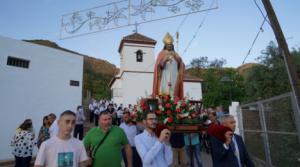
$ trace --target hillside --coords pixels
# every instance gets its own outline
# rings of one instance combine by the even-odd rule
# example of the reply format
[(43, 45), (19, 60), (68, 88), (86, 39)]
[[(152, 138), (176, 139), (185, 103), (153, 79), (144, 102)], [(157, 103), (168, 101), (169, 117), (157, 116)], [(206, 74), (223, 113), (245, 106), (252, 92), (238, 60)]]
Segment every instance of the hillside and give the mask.
[(84, 98), (90, 95), (94, 96), (99, 99), (100, 98), (110, 98), (111, 94), (110, 90), (108, 87), (108, 85), (110, 81), (117, 72), (118, 68), (114, 65), (104, 60), (95, 58), (72, 51), (61, 47), (54, 42), (47, 40), (22, 40), (24, 41), (49, 47), (76, 54), (80, 55), (84, 57), (84, 61), (83, 82), (83, 94)]
[(244, 74), (254, 66), (259, 64), (255, 63), (247, 63), (245, 64), (244, 64), (238, 67), (237, 69), (240, 75), (246, 75)]

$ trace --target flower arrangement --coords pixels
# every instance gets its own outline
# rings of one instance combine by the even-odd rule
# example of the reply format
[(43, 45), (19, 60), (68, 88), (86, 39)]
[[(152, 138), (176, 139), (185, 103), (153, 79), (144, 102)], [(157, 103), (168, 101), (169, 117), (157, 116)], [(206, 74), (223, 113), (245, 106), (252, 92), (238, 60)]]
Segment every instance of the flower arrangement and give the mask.
[[(142, 98), (138, 99), (136, 107), (136, 119), (137, 121), (141, 121), (143, 112), (150, 111), (148, 110), (155, 112), (157, 116), (158, 122), (164, 124), (168, 125), (179, 124), (196, 124), (200, 123), (200, 120), (198, 116), (198, 112), (195, 104), (191, 103), (187, 98), (179, 99), (179, 98), (168, 95), (163, 95), (165, 96), (158, 96), (154, 99), (152, 99)], [(154, 101), (156, 102), (155, 106), (154, 107), (153, 104), (149, 104)]]

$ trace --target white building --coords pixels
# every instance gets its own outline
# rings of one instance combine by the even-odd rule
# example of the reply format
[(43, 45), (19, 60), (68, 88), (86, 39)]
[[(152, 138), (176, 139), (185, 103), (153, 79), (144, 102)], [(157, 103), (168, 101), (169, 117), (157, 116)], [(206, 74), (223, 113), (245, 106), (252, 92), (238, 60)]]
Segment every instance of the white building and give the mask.
[(11, 153), (10, 141), (17, 127), (27, 118), (32, 119), (37, 139), (38, 132), (42, 124), (42, 118), (50, 113), (55, 113), (58, 117), (64, 110), (71, 110), (75, 111), (76, 107), (82, 103), (83, 60), (83, 56), (76, 54), (35, 44), (8, 38), (0, 36), (0, 104), (1, 108), (0, 117), (0, 161), (9, 159), (13, 157)]
[[(120, 104), (127, 106), (130, 104), (136, 104), (137, 98), (149, 96), (152, 92), (153, 76), (155, 61), (154, 46), (155, 48), (156, 41), (150, 38), (138, 33), (134, 33), (125, 37), (121, 40), (119, 48), (120, 58), (120, 70), (119, 74), (115, 76), (112, 80), (109, 85), (112, 92), (112, 99), (115, 103)], [(184, 84), (184, 94), (194, 100), (202, 100), (202, 93), (201, 84), (202, 80), (191, 78), (187, 78), (185, 75)]]

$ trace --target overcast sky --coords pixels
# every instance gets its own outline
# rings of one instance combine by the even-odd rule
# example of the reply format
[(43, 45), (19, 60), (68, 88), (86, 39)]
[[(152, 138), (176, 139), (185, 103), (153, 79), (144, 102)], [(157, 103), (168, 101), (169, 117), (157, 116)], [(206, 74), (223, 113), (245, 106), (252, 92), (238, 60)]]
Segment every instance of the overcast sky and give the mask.
[[(65, 48), (87, 55), (106, 60), (118, 66), (119, 66), (119, 56), (118, 49), (121, 38), (132, 33), (135, 27), (131, 26), (87, 35), (63, 40), (60, 39), (60, 28), (62, 15), (67, 13), (102, 5), (117, 1), (99, 0), (0, 0), (0, 35), (16, 39), (45, 39), (53, 41)], [(241, 65), (263, 21), (263, 17), (258, 9), (255, 5), (254, 0), (218, 0), (218, 9), (189, 15), (179, 30), (180, 36), (178, 53), (181, 54), (186, 65), (194, 58), (202, 56), (206, 56), (211, 60), (222, 57), (227, 60), (226, 66), (231, 67), (237, 67)], [(274, 8), (290, 48), (293, 47), (300, 47), (300, 24), (299, 20), (300, 16), (300, 0), (271, 0), (272, 4)], [(138, 32), (154, 39), (158, 42), (155, 48), (155, 57), (163, 47), (162, 39), (167, 31), (174, 35), (185, 16), (143, 24), (138, 26)], [(271, 40), (275, 40), (274, 34), (269, 24), (265, 23), (263, 27), (263, 31), (259, 36), (246, 62), (255, 62), (255, 58), (259, 56), (261, 51), (265, 48)], [(197, 35), (184, 55), (182, 54), (189, 42), (193, 37), (197, 28), (205, 16), (207, 15), (206, 19), (199, 31)], [(257, 0), (258, 4), (262, 9), (265, 14), (261, 1)], [(213, 0), (205, 0), (206, 5)], [(138, 3), (141, 0), (130, 0)]]

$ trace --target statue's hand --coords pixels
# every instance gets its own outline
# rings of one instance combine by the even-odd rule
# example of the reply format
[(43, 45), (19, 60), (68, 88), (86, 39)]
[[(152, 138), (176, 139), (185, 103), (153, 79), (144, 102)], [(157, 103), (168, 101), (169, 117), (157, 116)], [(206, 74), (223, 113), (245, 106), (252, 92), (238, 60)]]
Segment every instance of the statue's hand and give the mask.
[(171, 60), (168, 56), (165, 56), (161, 62), (160, 64), (162, 69), (165, 68), (166, 63)]

